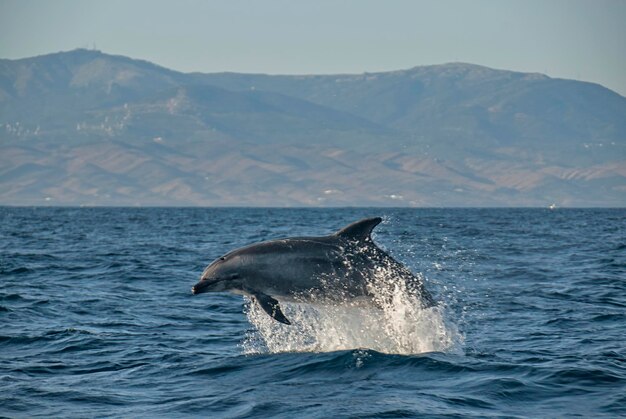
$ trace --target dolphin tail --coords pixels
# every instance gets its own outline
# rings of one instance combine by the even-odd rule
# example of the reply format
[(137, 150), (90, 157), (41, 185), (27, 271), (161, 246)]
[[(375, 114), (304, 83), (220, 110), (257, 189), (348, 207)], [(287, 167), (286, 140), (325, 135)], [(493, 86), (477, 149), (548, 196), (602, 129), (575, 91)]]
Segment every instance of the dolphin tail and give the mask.
[(281, 309), (278, 301), (272, 297), (268, 295), (260, 293), (255, 293), (254, 297), (264, 311), (274, 319), (279, 322), (287, 325), (291, 325), (291, 323), (284, 314)]

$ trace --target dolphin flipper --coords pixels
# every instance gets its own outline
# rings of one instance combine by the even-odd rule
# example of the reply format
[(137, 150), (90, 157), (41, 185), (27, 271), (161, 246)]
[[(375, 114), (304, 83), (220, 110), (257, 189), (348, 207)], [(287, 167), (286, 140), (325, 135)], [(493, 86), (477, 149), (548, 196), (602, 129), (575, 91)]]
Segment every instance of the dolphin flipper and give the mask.
[(278, 301), (272, 297), (268, 295), (261, 293), (255, 293), (254, 296), (255, 298), (266, 313), (271, 316), (275, 320), (284, 324), (291, 325), (291, 323), (284, 314), (281, 309)]

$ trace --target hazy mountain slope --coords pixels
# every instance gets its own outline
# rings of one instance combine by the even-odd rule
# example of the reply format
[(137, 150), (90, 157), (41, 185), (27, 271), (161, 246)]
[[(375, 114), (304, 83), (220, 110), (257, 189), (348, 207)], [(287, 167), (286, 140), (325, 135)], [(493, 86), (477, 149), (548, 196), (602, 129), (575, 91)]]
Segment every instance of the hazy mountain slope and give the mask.
[[(427, 143), (432, 147), (443, 141), (445, 146), (437, 149), (439, 157), (456, 158), (481, 149), (506, 152), (509, 147), (519, 148), (563, 164), (574, 158), (574, 164), (587, 164), (613, 158), (623, 158), (626, 127), (626, 99), (616, 93), (596, 84), (552, 78), (542, 75), (496, 70), (474, 65), (456, 63), (436, 66), (418, 67), (409, 70), (359, 75), (295, 76), (244, 75), (231, 73), (196, 75), (198, 79), (227, 89), (242, 90), (253, 88), (280, 92), (351, 113), (401, 131), (409, 135), (413, 142)], [(455, 153), (455, 146), (461, 151), (460, 156)]]
[(18, 60), (0, 60), (0, 204), (181, 205), (364, 205), (488, 206), (563, 205), (624, 206), (626, 202), (626, 99), (600, 85), (461, 64), (421, 67), (395, 72), (358, 75), (307, 76), (277, 76), (234, 74), (183, 74), (146, 62), (85, 49)]

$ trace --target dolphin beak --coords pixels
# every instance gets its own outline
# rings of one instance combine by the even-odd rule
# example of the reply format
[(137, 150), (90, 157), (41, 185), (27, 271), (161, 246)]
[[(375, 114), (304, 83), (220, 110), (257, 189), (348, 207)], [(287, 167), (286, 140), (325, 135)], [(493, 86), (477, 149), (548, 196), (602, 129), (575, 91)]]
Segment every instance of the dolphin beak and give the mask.
[(192, 288), (192, 294), (196, 295), (207, 291), (208, 286), (211, 284), (210, 281), (202, 280), (195, 284)]

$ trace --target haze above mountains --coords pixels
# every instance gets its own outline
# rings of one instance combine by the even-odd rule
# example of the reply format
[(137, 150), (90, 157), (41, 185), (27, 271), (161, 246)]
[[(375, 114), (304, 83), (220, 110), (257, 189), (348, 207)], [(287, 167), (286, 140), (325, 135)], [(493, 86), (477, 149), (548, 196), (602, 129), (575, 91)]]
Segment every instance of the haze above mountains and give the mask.
[(227, 73), (209, 74), (176, 72), (150, 63), (91, 50), (77, 50), (18, 60), (0, 60), (0, 205), (156, 205), (331, 206), (360, 205), (383, 206), (585, 206), (626, 206), (626, 98), (600, 85), (458, 63), (420, 67), (400, 71), (351, 75), (281, 76)]

